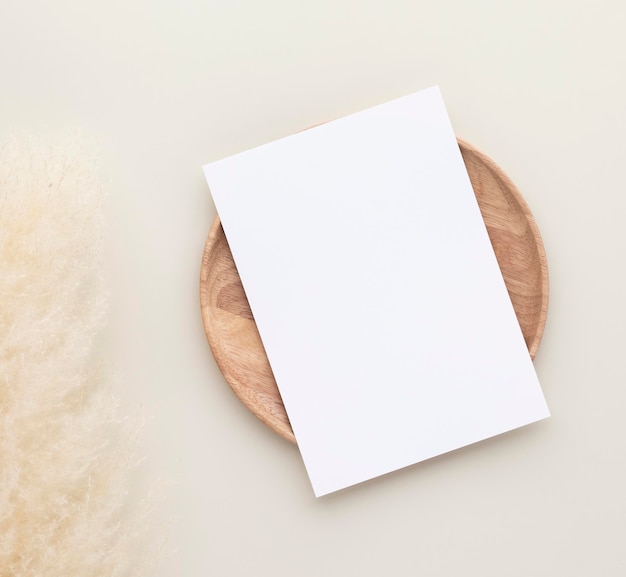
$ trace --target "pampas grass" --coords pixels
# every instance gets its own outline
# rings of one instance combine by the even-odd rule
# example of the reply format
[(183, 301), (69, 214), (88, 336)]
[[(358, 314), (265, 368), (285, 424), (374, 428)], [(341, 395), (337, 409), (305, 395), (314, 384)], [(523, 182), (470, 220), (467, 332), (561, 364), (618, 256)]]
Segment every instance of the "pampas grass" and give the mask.
[(104, 367), (98, 343), (106, 312), (102, 273), (102, 189), (97, 180), (94, 159), (75, 138), (53, 148), (40, 141), (15, 139), (0, 150), (0, 576), (93, 577), (137, 574), (145, 564), (139, 557), (138, 515), (127, 502), (130, 463), (128, 430), (117, 414), (110, 374)]

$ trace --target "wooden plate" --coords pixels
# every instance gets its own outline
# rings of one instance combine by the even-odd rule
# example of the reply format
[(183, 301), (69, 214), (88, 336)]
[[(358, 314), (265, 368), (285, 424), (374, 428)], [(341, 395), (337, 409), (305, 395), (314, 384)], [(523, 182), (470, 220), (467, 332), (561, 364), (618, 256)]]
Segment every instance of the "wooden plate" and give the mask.
[[(286, 439), (296, 442), (293, 434), (252, 314), (219, 219), (215, 218), (203, 254), (200, 285), (201, 310), (205, 331), (214, 356), (225, 379), (242, 402), (261, 420)], [(459, 144), (489, 235), (530, 354), (533, 359), (540, 344), (546, 320), (548, 301), (548, 273), (544, 249), (538, 228), (526, 203), (514, 184), (492, 160), (467, 143), (459, 140)]]

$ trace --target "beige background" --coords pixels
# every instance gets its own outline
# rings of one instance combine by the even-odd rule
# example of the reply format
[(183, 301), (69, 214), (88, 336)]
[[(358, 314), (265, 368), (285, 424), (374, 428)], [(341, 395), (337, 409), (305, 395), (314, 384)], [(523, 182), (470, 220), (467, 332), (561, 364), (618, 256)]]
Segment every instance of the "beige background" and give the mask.
[[(145, 484), (158, 479), (163, 497), (157, 513), (170, 526), (169, 555), (151, 572), (155, 576), (458, 576), (618, 576), (626, 574), (626, 419), (624, 310), (626, 186), (624, 168), (626, 120), (626, 4), (620, 1), (532, 0), (517, 3), (485, 0), (413, 2), (253, 0), (57, 2), (3, 1), (0, 6), (0, 134), (4, 140), (11, 129), (58, 132), (77, 127), (99, 143), (110, 193), (111, 241), (112, 337), (125, 408), (147, 414)], [(199, 314), (198, 281), (201, 252), (214, 213), (200, 164), (436, 83), (440, 84), (457, 132), (498, 161), (524, 193), (543, 233), (551, 272), (551, 306), (544, 340), (535, 363), (553, 414), (550, 420), (320, 500), (315, 501), (296, 449), (264, 427), (242, 407), (221, 378), (206, 343)]]

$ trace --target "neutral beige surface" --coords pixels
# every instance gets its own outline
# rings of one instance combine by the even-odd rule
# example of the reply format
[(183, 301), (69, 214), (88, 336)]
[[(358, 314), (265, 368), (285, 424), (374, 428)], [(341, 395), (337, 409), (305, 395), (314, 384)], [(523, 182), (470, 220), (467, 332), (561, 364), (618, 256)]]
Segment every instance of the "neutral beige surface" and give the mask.
[[(0, 133), (3, 138), (14, 128), (57, 132), (77, 126), (100, 143), (111, 194), (112, 334), (126, 407), (153, 415), (146, 425), (150, 477), (164, 481), (162, 519), (174, 519), (169, 546), (176, 551), (154, 571), (155, 577), (168, 576), (480, 576), (622, 576), (626, 571), (626, 418), (625, 310), (623, 302), (626, 256), (624, 142), (626, 131), (626, 6), (622, 1), (421, 2), (230, 0), (212, 1), (4, 2), (0, 8)], [(433, 84), (440, 83), (457, 133), (493, 156), (523, 192), (542, 232), (551, 271), (550, 313), (536, 364), (553, 415), (552, 419), (320, 500), (314, 499), (296, 448), (273, 433), (247, 411), (223, 381), (206, 345), (198, 305), (199, 262), (214, 212), (200, 168), (200, 164)]]

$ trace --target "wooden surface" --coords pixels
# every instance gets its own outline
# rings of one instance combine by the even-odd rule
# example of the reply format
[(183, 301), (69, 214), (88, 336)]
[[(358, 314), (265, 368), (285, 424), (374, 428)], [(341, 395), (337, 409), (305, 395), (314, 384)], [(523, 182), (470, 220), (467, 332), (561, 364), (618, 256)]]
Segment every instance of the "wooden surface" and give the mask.
[[(218, 365), (226, 380), (238, 397), (256, 416), (286, 439), (295, 442), (293, 434), (246, 297), (219, 219), (215, 218), (209, 234), (202, 259), (200, 291), (202, 317), (207, 338)], [(548, 304), (548, 273), (544, 249), (539, 232), (533, 217), (521, 194), (506, 175), (492, 160), (469, 144), (459, 140), (461, 150), (489, 235), (530, 354), (533, 359), (539, 347), (545, 324)]]

